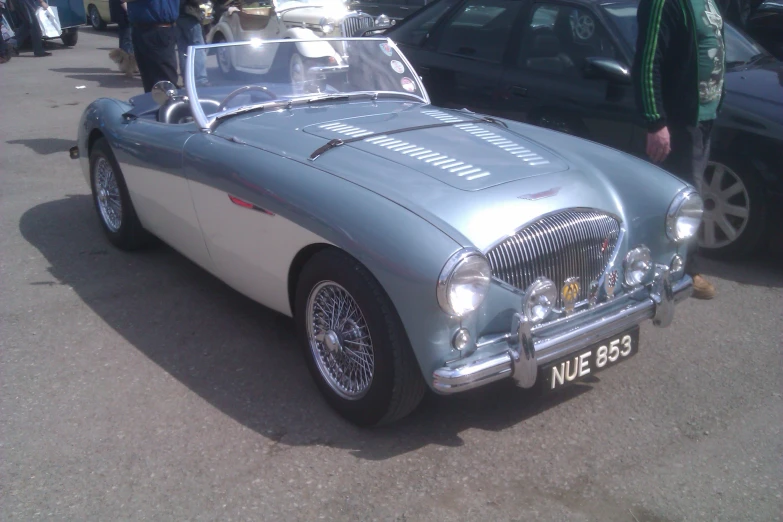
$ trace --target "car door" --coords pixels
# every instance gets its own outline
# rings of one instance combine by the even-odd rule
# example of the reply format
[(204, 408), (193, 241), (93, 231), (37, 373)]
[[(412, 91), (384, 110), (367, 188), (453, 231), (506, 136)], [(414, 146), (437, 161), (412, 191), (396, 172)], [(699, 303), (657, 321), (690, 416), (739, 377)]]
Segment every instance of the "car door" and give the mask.
[(389, 35), (398, 42), (421, 76), (434, 104), (447, 107), (464, 108), (480, 112), (493, 114), (497, 112), (499, 87), (503, 71), (503, 62), (507, 54), (512, 35), (512, 27), (522, 11), (524, 0), (466, 0), (455, 5), (437, 19), (431, 21), (431, 14), (438, 14), (436, 8), (437, 3), (420, 12), (423, 16), (416, 16), (401, 27), (399, 32), (393, 32)]
[(121, 167), (136, 212), (143, 226), (148, 230), (204, 268), (211, 270), (211, 263), (196, 216), (188, 184), (182, 169), (183, 148), (185, 144), (197, 131), (195, 124), (167, 124), (140, 118), (124, 124), (122, 135), (109, 141)]
[(590, 59), (599, 58), (616, 61), (619, 65), (630, 71), (630, 64), (600, 16), (586, 5), (554, 1), (534, 3), (514, 43), (510, 61), (501, 81), (501, 90), (507, 103), (504, 116), (574, 134), (623, 150), (630, 150), (634, 141), (634, 121), (635, 110), (631, 83), (588, 74)]

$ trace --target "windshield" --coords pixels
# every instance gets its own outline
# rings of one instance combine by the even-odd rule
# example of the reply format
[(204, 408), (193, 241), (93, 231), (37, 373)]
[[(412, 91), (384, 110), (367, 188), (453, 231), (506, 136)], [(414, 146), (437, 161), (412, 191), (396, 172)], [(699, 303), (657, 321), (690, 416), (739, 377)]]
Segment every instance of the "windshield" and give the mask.
[[(724, 24), (725, 30), (726, 63), (730, 65), (747, 63), (754, 59), (769, 54), (749, 38), (741, 33), (730, 24)], [(635, 49), (638, 29), (636, 17), (637, 6), (633, 4), (625, 4), (620, 3), (614, 4), (602, 5), (603, 10), (608, 14), (611, 21), (618, 29), (623, 39), (630, 47)]]
[(309, 40), (254, 40), (249, 42), (225, 43), (190, 47), (186, 70), (186, 86), (190, 99), (199, 102), (192, 105), (195, 119), (203, 129), (211, 127), (216, 121), (241, 112), (306, 103), (310, 104), (343, 101), (354, 97), (371, 98), (404, 98), (430, 103), (418, 76), (393, 42), (384, 38), (316, 38)]
[(296, 7), (325, 6), (346, 8), (346, 2), (343, 0), (274, 0), (274, 4), (277, 10), (284, 10)]

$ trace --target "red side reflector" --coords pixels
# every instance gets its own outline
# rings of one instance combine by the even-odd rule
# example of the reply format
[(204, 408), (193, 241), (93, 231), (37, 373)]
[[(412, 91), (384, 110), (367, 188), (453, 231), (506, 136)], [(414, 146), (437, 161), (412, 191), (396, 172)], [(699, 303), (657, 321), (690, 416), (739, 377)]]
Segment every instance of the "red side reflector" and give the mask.
[(228, 195), (229, 198), (231, 202), (241, 207), (246, 208), (252, 209), (254, 206), (253, 204), (236, 197), (231, 195)]

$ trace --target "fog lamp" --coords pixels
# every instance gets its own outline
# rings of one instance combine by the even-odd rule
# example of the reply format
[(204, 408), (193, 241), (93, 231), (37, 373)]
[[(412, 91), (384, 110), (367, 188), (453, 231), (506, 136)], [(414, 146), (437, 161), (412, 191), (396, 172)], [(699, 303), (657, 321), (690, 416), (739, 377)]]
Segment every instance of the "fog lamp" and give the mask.
[(465, 350), (468, 346), (470, 342), (470, 334), (467, 329), (461, 328), (455, 334), (452, 341), (453, 345), (456, 349), (461, 351)]
[(626, 256), (624, 262), (624, 278), (626, 286), (638, 286), (644, 283), (651, 271), (653, 267), (650, 250), (646, 246), (642, 245), (629, 251)]
[(685, 263), (682, 257), (676, 254), (671, 261), (670, 270), (670, 275), (672, 279), (680, 279), (684, 273)]
[(557, 290), (553, 281), (542, 277), (537, 279), (529, 286), (525, 292), (523, 307), (524, 314), (532, 323), (541, 323), (551, 311), (556, 302), (557, 294)]

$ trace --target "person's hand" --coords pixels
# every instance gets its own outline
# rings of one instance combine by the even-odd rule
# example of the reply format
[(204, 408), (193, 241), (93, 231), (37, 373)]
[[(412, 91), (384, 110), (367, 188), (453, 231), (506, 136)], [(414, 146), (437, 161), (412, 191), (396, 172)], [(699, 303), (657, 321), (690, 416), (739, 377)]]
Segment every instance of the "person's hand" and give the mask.
[(649, 158), (655, 163), (661, 163), (667, 158), (671, 151), (670, 140), (670, 135), (667, 127), (664, 127), (653, 133), (648, 133), (647, 138), (646, 152)]
[(126, 13), (127, 11), (127, 3), (125, 2), (121, 2), (121, 5), (123, 9), (124, 9)]
[(49, 7), (46, 1), (42, 0), (40, 2), (41, 7), (45, 10)]

